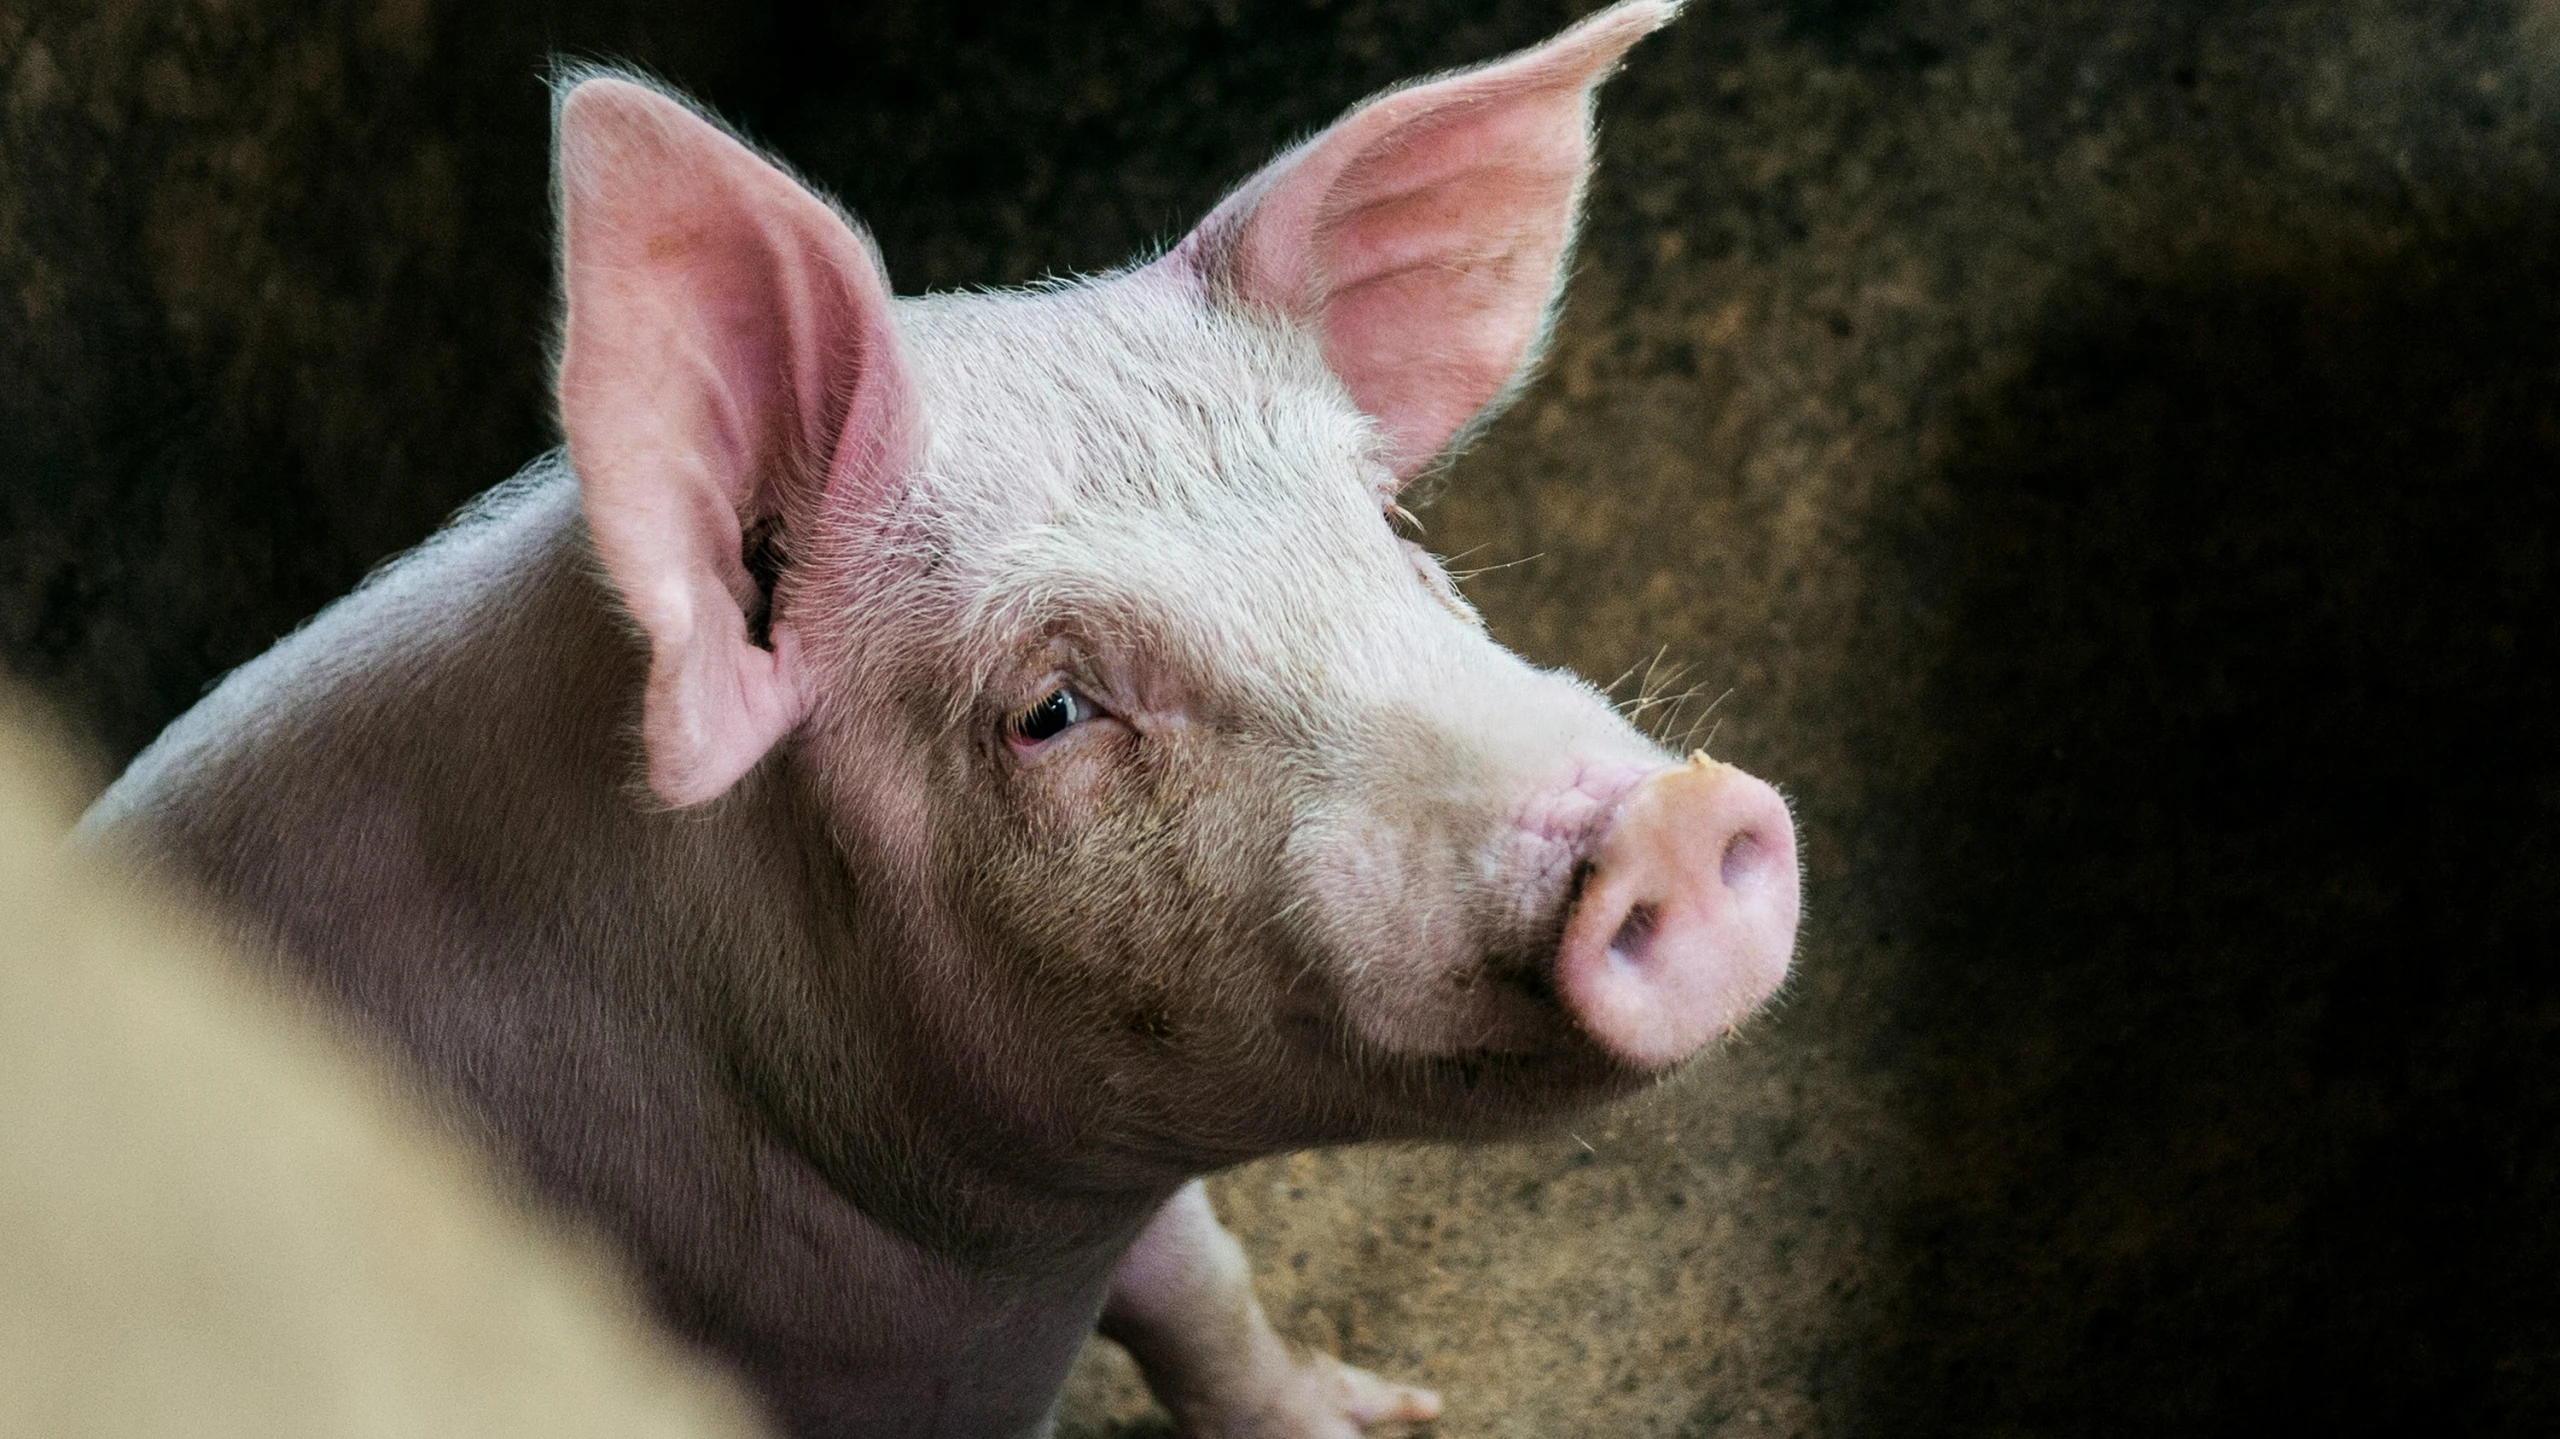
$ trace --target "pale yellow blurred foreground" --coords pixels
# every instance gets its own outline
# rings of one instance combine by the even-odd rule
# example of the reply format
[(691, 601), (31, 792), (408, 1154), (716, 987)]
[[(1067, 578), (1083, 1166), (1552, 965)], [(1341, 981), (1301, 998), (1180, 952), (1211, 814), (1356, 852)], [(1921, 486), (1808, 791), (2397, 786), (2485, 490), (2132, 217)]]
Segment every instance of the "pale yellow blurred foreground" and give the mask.
[(504, 1204), (477, 1161), (344, 1045), (242, 976), (205, 929), (94, 860), (62, 849), (74, 812), (72, 769), (0, 692), (0, 1436), (258, 1436), (708, 1436), (761, 1432), (739, 1393), (652, 1331), (602, 1261)]

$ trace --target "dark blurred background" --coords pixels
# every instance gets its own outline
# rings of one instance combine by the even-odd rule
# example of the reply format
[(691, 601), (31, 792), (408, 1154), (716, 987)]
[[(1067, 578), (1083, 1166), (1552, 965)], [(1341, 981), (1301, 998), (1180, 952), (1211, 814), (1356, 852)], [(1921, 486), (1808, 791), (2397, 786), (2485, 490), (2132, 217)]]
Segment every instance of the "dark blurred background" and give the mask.
[[(1509, 642), (1602, 679), (1654, 662), (1719, 752), (1783, 784), (1805, 829), (1810, 918), (1785, 1008), (1666, 1092), (1567, 1134), (1511, 1146), (1308, 1155), (1245, 1169), (1219, 1189), (1292, 1333), (1447, 1388), (1446, 1435), (2560, 1433), (2560, 624), (2560, 4), (2400, 0), (1699, 0), (1610, 87), (1586, 242), (1549, 370), (1425, 510)], [(218, 677), (550, 443), (546, 57), (626, 58), (701, 96), (835, 191), (873, 225), (901, 290), (1002, 283), (1111, 264), (1178, 231), (1268, 153), (1383, 83), (1527, 44), (1591, 7), (1571, 0), (1089, 0), (963, 5), (447, 0), (0, 0), (0, 662), (51, 696), (119, 764)], [(1098, 1351), (1070, 1399), (1068, 1435), (1151, 1432), (1122, 1363)]]

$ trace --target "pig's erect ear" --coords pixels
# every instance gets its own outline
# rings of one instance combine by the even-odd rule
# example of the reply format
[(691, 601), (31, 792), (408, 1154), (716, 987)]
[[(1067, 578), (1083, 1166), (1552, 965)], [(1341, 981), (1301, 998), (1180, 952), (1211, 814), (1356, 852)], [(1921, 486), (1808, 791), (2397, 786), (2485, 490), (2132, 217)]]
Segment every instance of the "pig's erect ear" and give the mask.
[(726, 791), (807, 714), (810, 697), (792, 617), (775, 609), (758, 644), (751, 621), (768, 603), (747, 556), (747, 536), (788, 538), (820, 508), (873, 505), (894, 483), (912, 445), (911, 390), (891, 327), (887, 282), (869, 245), (830, 205), (681, 102), (635, 82), (609, 77), (580, 81), (560, 99), (556, 139), (568, 318), (558, 380), (564, 428), (597, 552), (651, 645), (643, 723), (650, 787), (669, 805), (697, 805)]
[(1160, 264), (1189, 269), (1227, 300), (1275, 308), (1316, 327), (1330, 363), (1361, 408), (1383, 424), (1391, 441), (1390, 462), (1402, 478), (1420, 471), (1511, 389), (1533, 361), (1545, 333), (1591, 161), (1591, 94), (1633, 44), (1674, 16), (1678, 0), (1627, 0), (1583, 21), (1542, 46), (1474, 70), (1424, 82), (1373, 99), (1277, 160), (1239, 188)]

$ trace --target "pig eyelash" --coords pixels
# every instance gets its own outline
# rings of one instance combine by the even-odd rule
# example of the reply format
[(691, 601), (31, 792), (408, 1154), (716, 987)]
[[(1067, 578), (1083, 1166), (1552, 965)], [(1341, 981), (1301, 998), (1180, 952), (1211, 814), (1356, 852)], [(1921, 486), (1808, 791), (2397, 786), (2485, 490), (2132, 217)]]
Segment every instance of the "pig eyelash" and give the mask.
[(1007, 739), (1018, 748), (1035, 748), (1099, 716), (1102, 712), (1089, 699), (1071, 687), (1059, 684), (1039, 700), (1005, 716), (1003, 729)]

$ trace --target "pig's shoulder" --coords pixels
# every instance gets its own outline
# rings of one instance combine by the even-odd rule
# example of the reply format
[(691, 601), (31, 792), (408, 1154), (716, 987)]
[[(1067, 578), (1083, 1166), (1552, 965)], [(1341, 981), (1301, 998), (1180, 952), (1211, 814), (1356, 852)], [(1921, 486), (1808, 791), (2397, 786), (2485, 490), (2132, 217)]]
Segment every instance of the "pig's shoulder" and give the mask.
[(617, 689), (636, 689), (635, 646), (597, 583), (573, 476), (555, 455), (480, 498), (422, 545), (384, 564), (356, 589), (224, 679), (148, 748), (94, 807), (83, 828), (135, 833), (152, 849), (189, 831), (219, 831), (226, 849), (331, 827), (318, 821), (352, 808), (417, 804), (460, 810), (471, 791), (505, 791), (581, 735), (590, 749), (611, 735)]

